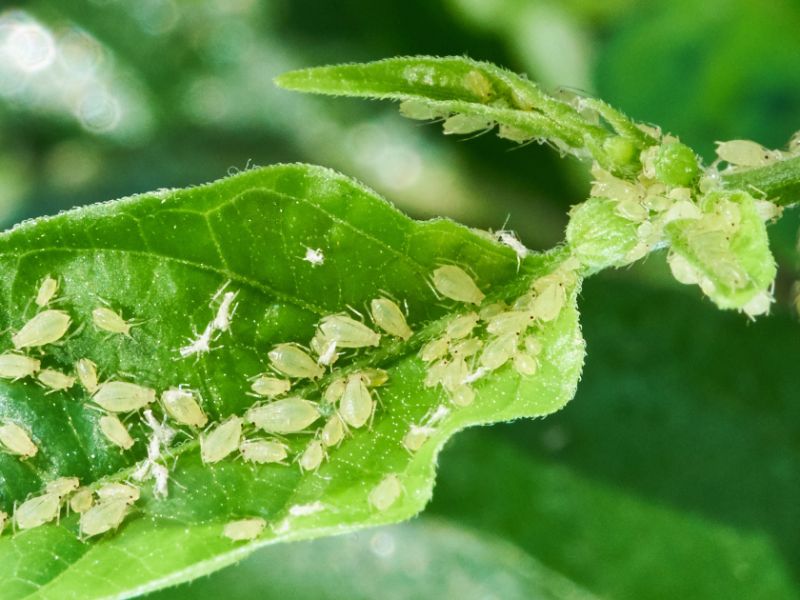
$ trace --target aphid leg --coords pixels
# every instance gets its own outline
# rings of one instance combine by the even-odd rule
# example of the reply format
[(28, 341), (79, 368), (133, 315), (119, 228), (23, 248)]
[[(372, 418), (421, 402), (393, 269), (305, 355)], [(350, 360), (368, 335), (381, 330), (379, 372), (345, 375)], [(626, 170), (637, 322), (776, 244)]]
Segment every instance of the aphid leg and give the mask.
[(385, 406), (377, 390), (373, 389), (372, 392), (373, 393), (374, 393), (377, 398), (377, 400), (383, 410), (385, 410)]
[(364, 315), (348, 304), (346, 304), (346, 307), (359, 317), (362, 323), (365, 321)]
[(212, 297), (211, 301), (208, 306), (212, 306), (213, 304), (217, 299), (223, 292), (227, 286), (231, 283), (231, 282), (230, 278)]
[(373, 400), (372, 410), (371, 412), (370, 419), (368, 427), (368, 431), (372, 431), (372, 428), (376, 410), (377, 402)]

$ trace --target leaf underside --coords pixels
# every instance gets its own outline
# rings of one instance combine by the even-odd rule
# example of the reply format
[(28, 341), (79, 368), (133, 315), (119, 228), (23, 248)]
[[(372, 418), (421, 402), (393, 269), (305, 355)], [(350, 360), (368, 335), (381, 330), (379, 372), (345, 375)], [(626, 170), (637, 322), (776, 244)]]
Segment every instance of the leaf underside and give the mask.
[[(429, 274), (443, 264), (456, 264), (469, 271), (490, 302), (518, 298), (536, 278), (552, 271), (562, 257), (559, 253), (529, 256), (519, 264), (515, 252), (450, 221), (414, 222), (358, 183), (325, 169), (297, 164), (252, 170), (196, 189), (162, 191), (86, 208), (18, 226), (0, 237), (0, 328), (13, 328), (0, 338), (6, 349), (12, 348), (11, 335), (36, 313), (30, 300), (47, 274), (61, 281), (54, 308), (68, 312), (74, 321), (64, 344), (43, 347), (42, 366), (73, 374), (75, 361), (85, 357), (97, 363), (103, 381), (115, 375), (161, 391), (182, 384), (198, 392), (211, 422), (242, 414), (258, 400), (248, 394), (251, 378), (267, 370), (267, 353), (278, 343), (308, 344), (321, 317), (353, 308), (364, 313), (370, 300), (387, 294), (408, 308), (408, 323), (416, 333), (407, 343), (384, 335), (379, 347), (346, 353), (320, 382), (294, 381), (293, 392), (316, 401), (332, 378), (369, 366), (385, 369), (389, 375), (372, 426), (353, 431), (315, 472), (302, 473), (297, 464), (252, 466), (230, 456), (215, 465), (201, 464), (197, 431), (183, 426), (164, 462), (170, 469), (169, 496), (155, 497), (151, 483), (142, 486), (142, 496), (118, 530), (86, 541), (79, 541), (77, 514), (12, 536), (10, 525), (0, 538), (0, 573), (4, 600), (129, 597), (206, 574), (238, 560), (260, 545), (333, 534), (406, 519), (420, 511), (432, 494), (436, 456), (447, 438), (469, 425), (549, 414), (573, 397), (584, 355), (573, 288), (557, 320), (533, 329), (543, 346), (537, 375), (524, 379), (507, 364), (474, 384), (477, 396), (472, 406), (456, 409), (443, 389), (423, 387), (427, 367), (416, 355), (423, 344), (440, 335), (449, 320), (475, 307), (434, 296)], [(29, 431), (40, 452), (26, 461), (7, 453), (0, 454), (0, 509), (7, 511), (57, 477), (78, 476), (83, 486), (124, 479), (146, 455), (148, 430), (137, 413), (125, 418), (137, 443), (122, 455), (99, 431), (100, 412), (82, 387), (48, 394), (28, 379), (16, 381), (0, 380), (0, 421), (18, 423)], [(181, 358), (179, 351), (207, 327), (217, 311), (211, 297), (228, 282), (227, 291), (239, 292), (231, 332), (219, 334), (209, 353)], [(401, 445), (408, 429), (443, 404), (451, 410), (416, 454)], [(266, 531), (254, 541), (234, 543), (221, 535), (227, 521), (258, 516), (268, 521)], [(127, 337), (94, 328), (90, 313), (104, 302), (136, 325)], [(366, 501), (371, 490), (389, 473), (397, 474), (404, 490), (386, 511), (378, 511)], [(314, 432), (286, 436), (292, 458), (304, 449)], [(292, 516), (289, 509), (319, 502), (323, 509), (309, 516)], [(320, 249), (326, 259), (318, 267), (304, 259), (307, 249)], [(251, 427), (244, 435), (260, 438)], [(159, 420), (164, 411), (152, 405)]]

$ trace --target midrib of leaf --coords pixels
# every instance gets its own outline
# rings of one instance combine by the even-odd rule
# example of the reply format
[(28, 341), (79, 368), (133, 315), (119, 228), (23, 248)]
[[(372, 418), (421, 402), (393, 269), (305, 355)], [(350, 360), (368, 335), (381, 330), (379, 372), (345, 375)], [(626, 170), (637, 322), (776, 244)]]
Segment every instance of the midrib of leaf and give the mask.
[[(415, 224), (350, 180), (315, 167), (278, 167), (219, 182), (216, 187), (135, 198), (93, 209), (101, 214), (94, 228), (107, 236), (109, 229), (130, 231), (134, 221), (140, 242), (148, 244), (149, 253), (127, 247), (137, 240), (112, 237), (114, 248), (100, 247), (103, 234), (81, 235), (81, 244), (69, 239), (70, 228), (58, 228), (74, 219), (77, 225), (93, 213), (76, 211), (38, 224), (19, 227), (6, 236), (17, 247), (3, 256), (12, 276), (4, 279), (9, 307), (16, 297), (23, 306), (30, 294), (33, 278), (45, 275), (32, 268), (32, 261), (47, 261), (49, 257), (63, 253), (74, 277), (73, 263), (91, 259), (101, 267), (123, 262), (121, 276), (132, 277), (138, 265), (154, 277), (136, 308), (160, 299), (159, 276), (170, 277), (170, 267), (179, 266), (204, 275), (202, 299), (186, 305), (186, 319), (200, 330), (212, 315), (206, 304), (208, 296), (229, 278), (238, 284), (244, 298), (251, 288), (249, 303), (258, 299), (260, 310), (279, 303), (309, 312), (315, 320), (321, 314), (340, 312), (350, 297), (375, 297), (381, 278), (355, 290), (346, 288), (340, 280), (356, 276), (350, 262), (362, 254), (345, 253), (338, 262), (334, 251), (328, 258), (336, 269), (336, 295), (310, 302), (302, 273), (294, 269), (289, 288), (277, 288), (281, 295), (249, 274), (256, 271), (241, 270), (225, 256), (218, 241), (215, 246), (219, 266), (211, 266), (179, 254), (167, 256), (151, 243), (136, 213), (159, 212), (162, 201), (193, 194), (199, 210), (183, 212), (202, 214), (204, 227), (224, 241), (229, 211), (237, 212), (242, 234), (231, 242), (247, 248), (258, 231), (247, 220), (254, 205), (240, 206), (246, 192), (231, 195), (225, 200), (226, 189), (266, 180), (275, 188), (256, 186), (264, 196), (258, 202), (298, 203), (346, 229), (346, 238), (372, 252), (394, 252), (420, 281), (403, 282), (410, 294), (411, 324), (416, 332), (409, 342), (392, 341), (370, 351), (323, 379), (319, 389), (336, 376), (367, 366), (387, 367), (398, 388), (381, 390), (387, 409), (378, 413), (372, 434), (361, 431), (332, 454), (330, 464), (319, 471), (342, 480), (338, 488), (312, 474), (301, 477), (294, 467), (260, 468), (251, 472), (228, 463), (207, 468), (200, 466), (196, 440), (172, 451), (180, 455), (175, 482), (208, 490), (208, 502), (172, 486), (169, 501), (154, 500), (148, 486), (139, 505), (148, 519), (129, 517), (119, 533), (84, 546), (74, 539), (77, 517), (62, 518), (62, 527), (45, 526), (26, 532), (19, 542), (61, 556), (60, 560), (34, 560), (27, 550), (24, 563), (11, 561), (3, 546), (12, 541), (0, 538), (1, 560), (13, 575), (3, 580), (13, 581), (16, 576), (31, 582), (13, 597), (55, 598), (60, 597), (122, 597), (194, 577), (234, 561), (257, 545), (347, 531), (410, 517), (424, 506), (432, 490), (436, 454), (451, 433), (473, 424), (545, 414), (563, 405), (573, 394), (584, 352), (578, 331), (574, 289), (557, 325), (549, 326), (542, 335), (553, 341), (538, 377), (527, 383), (505, 372), (478, 388), (484, 399), (468, 409), (453, 412), (413, 458), (398, 444), (409, 422), (419, 422), (426, 411), (443, 401), (439, 393), (419, 387), (424, 373), (416, 356), (417, 348), (440, 333), (455, 313), (473, 309), (448, 302), (443, 307), (423, 281), (439, 259), (473, 264), (481, 275), (480, 283), (494, 282), (488, 300), (522, 295), (533, 278), (551, 270), (564, 256), (564, 250), (530, 257), (518, 265), (515, 253), (472, 234), (465, 228), (446, 221)], [(339, 510), (294, 521), (287, 531), (269, 531), (255, 543), (235, 547), (219, 535), (225, 520), (259, 513), (259, 496), (267, 491), (263, 506), (271, 522), (280, 523), (290, 507), (320, 497)], [(216, 354), (201, 358), (195, 367), (191, 358), (179, 363), (186, 381), (170, 381), (168, 372), (160, 377), (156, 368), (144, 369), (145, 382), (160, 390), (178, 382), (197, 383), (207, 401), (206, 408), (213, 420), (242, 413), (252, 402), (238, 404), (202, 382), (213, 385), (219, 373)], [(401, 500), (384, 513), (365, 510), (365, 494), (387, 472), (402, 472), (406, 490)], [(133, 332), (140, 345), (115, 346), (121, 353), (115, 360), (127, 360), (125, 353), (156, 351), (155, 367), (161, 360), (170, 371), (173, 355), (157, 348), (141, 333), (153, 331), (164, 336), (173, 349), (181, 345), (166, 324), (155, 321)], [(277, 341), (307, 342), (314, 330), (297, 330), (272, 341), (263, 341), (253, 319), (251, 329), (245, 332), (254, 342), (245, 344), (242, 338), (231, 340), (231, 351), (246, 350), (253, 354), (260, 353)], [(121, 464), (117, 454), (111, 469), (108, 463), (88, 461), (95, 485), (105, 473), (108, 479), (120, 479), (131, 472), (133, 458), (144, 458), (141, 451)], [(349, 198), (334, 205), (341, 210), (323, 210), (308, 199), (318, 193), (324, 188), (323, 198)], [(163, 556), (160, 561), (152, 558), (159, 545), (186, 547), (191, 556)], [(72, 344), (82, 344), (80, 336), (62, 349), (53, 348), (52, 354), (64, 364), (74, 360)], [(285, 250), (291, 238), (304, 239), (302, 232), (293, 231), (288, 219), (281, 222), (281, 243)], [(280, 190), (280, 178), (293, 176), (306, 184), (293, 191)], [(48, 480), (60, 475), (83, 475), (51, 464)], [(316, 384), (296, 386), (293, 391), (309, 396), (319, 394)], [(55, 410), (86, 410), (65, 397)], [(53, 246), (46, 252), (32, 253), (30, 239)], [(220, 509), (210, 512), (207, 504), (217, 496), (224, 501)], [(301, 451), (308, 437), (289, 442), (294, 452)], [(126, 555), (124, 560), (111, 561), (107, 552), (113, 549)], [(103, 217), (120, 220), (114, 229), (104, 225)], [(246, 328), (251, 321), (248, 311), (237, 322)], [(211, 191), (219, 195), (215, 206), (208, 208)], [(364, 277), (379, 268), (369, 262)], [(385, 222), (386, 244), (378, 224)], [(240, 487), (230, 488), (231, 477), (238, 480)], [(260, 208), (260, 217), (269, 216), (268, 208)], [(106, 582), (96, 581), (94, 589), (87, 583), (97, 577)], [(30, 483), (28, 492), (38, 490), (38, 484)], [(111, 298), (129, 307), (124, 298)], [(168, 302), (160, 308), (178, 309)], [(329, 230), (323, 238), (336, 239)], [(146, 312), (130, 316), (153, 317)], [(14, 266), (8, 266), (8, 256), (12, 255)], [(101, 277), (94, 282), (99, 286), (106, 280)], [(347, 215), (360, 206), (364, 211)], [(392, 243), (402, 234), (402, 244)], [(323, 273), (309, 268), (307, 274)], [(395, 264), (384, 260), (377, 265)], [(122, 214), (128, 207), (133, 214)], [(28, 568), (31, 576), (22, 577)], [(359, 218), (367, 227), (358, 226)], [(103, 298), (103, 288), (96, 291)], [(300, 256), (305, 250), (298, 245)]]

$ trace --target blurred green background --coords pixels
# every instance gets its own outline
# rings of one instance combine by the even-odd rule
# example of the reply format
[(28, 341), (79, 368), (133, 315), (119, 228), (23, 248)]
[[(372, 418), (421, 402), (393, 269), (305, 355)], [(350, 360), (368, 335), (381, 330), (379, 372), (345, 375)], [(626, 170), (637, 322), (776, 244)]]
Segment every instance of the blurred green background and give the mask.
[[(585, 167), (537, 144), (516, 148), (490, 134), (467, 140), (442, 137), (440, 126), (403, 120), (391, 104), (304, 96), (276, 89), (271, 78), (294, 68), (416, 54), (459, 55), (496, 62), (553, 88), (563, 85), (600, 96), (636, 119), (661, 125), (712, 161), (714, 141), (743, 138), (780, 148), (800, 126), (800, 6), (796, 0), (530, 0), (409, 0), (401, 3), (358, 0), (42, 0), (0, 5), (0, 222), (2, 226), (82, 205), (161, 188), (201, 184), (253, 165), (300, 161), (328, 166), (365, 182), (415, 218), (447, 217), (484, 229), (514, 228), (529, 247), (544, 250), (562, 241), (567, 209), (585, 198), (589, 185)], [(586, 282), (581, 303), (588, 356), (576, 400), (552, 417), (471, 430), (456, 437), (443, 452), (433, 502), (423, 516), (407, 524), (340, 537), (268, 548), (210, 578), (158, 593), (152, 598), (474, 598), (631, 599), (800, 598), (800, 331), (789, 288), (797, 278), (797, 208), (769, 232), (780, 267), (773, 315), (751, 324), (741, 315), (718, 312), (699, 292), (673, 282), (659, 253), (630, 269), (604, 273)]]

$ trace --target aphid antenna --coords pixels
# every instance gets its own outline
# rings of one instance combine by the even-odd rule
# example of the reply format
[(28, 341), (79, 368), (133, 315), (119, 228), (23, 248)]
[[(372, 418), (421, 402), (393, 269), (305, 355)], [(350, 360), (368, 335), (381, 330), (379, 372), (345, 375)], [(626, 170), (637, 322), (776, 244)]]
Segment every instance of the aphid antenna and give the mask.
[(376, 389), (372, 388), (370, 393), (374, 393), (377, 398), (378, 402), (383, 410), (386, 410), (385, 406), (380, 396), (380, 395)]
[[(362, 324), (365, 320), (365, 319), (364, 315), (355, 309), (355, 308), (348, 304), (346, 304), (346, 307), (355, 314), (359, 316), (362, 322)], [(345, 314), (347, 313), (342, 313)]]

